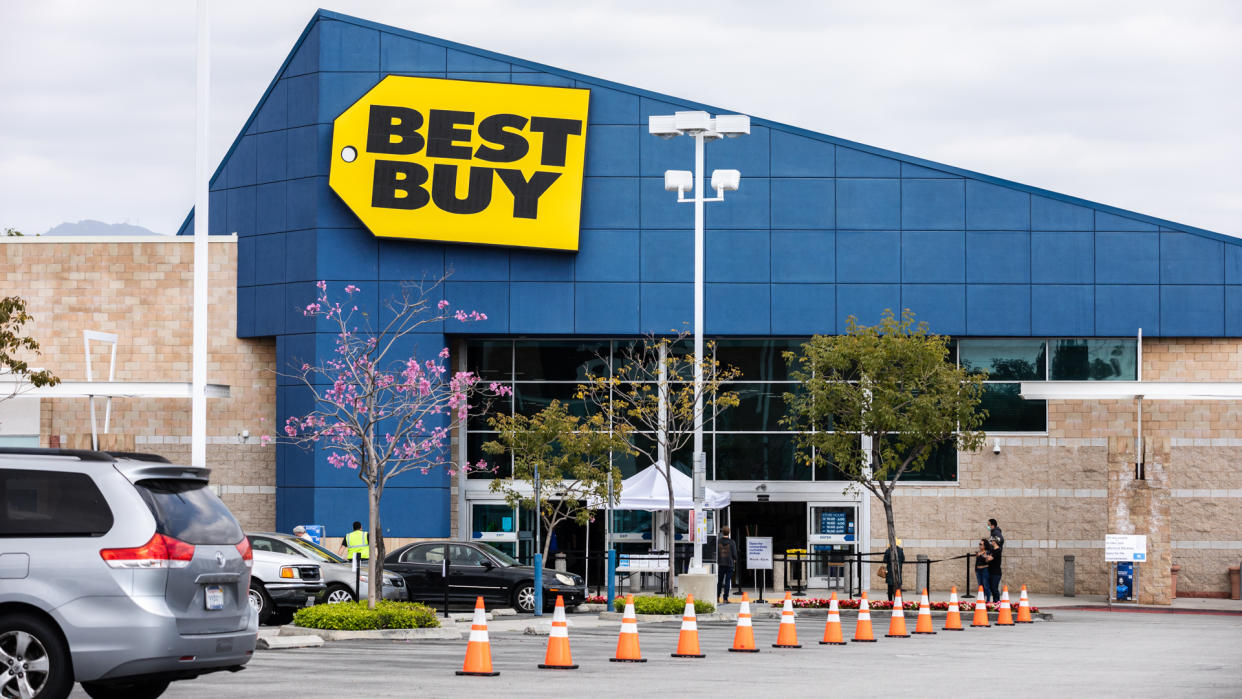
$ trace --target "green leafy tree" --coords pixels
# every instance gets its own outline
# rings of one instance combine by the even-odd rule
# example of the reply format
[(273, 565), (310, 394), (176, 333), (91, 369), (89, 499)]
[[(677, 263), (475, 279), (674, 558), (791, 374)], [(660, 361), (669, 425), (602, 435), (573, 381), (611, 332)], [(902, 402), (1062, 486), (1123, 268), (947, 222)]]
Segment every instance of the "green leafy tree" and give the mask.
[(0, 297), (0, 374), (8, 374), (17, 379), (6, 393), (0, 393), (0, 400), (14, 396), (28, 386), (39, 387), (56, 385), (61, 381), (48, 370), (42, 369), (31, 369), (26, 358), (39, 355), (39, 344), (34, 338), (27, 336), (24, 326), (32, 320), (32, 316), (28, 313), (25, 300), (18, 296)]
[[(669, 508), (670, 540), (674, 535), (673, 529), (675, 497), (672, 474), (672, 454), (692, 444), (697, 411), (694, 394), (694, 375), (696, 364), (702, 367), (703, 385), (702, 415), (705, 432), (710, 432), (717, 416), (723, 411), (739, 404), (738, 394), (727, 390), (727, 382), (737, 379), (741, 372), (734, 367), (723, 368), (713, 358), (715, 344), (708, 342), (705, 347), (705, 358), (701, 360), (684, 350), (689, 341), (689, 333), (684, 331), (670, 336), (660, 337), (648, 336), (618, 349), (614, 358), (612, 373), (606, 377), (588, 374), (586, 382), (578, 387), (577, 396), (590, 402), (614, 431), (625, 430), (633, 434), (642, 433), (641, 437), (632, 440), (633, 452), (643, 460), (656, 464), (667, 486)], [(675, 589), (675, 546), (669, 545), (669, 591)]]
[[(903, 475), (922, 470), (937, 445), (952, 442), (958, 450), (975, 451), (984, 443), (985, 434), (979, 429), (987, 413), (979, 408), (985, 375), (954, 366), (946, 337), (929, 333), (926, 322), (915, 324), (913, 313), (907, 308), (899, 321), (887, 308), (877, 326), (861, 326), (851, 315), (845, 336), (816, 336), (804, 344), (800, 353), (785, 352), (786, 360), (791, 362), (792, 378), (802, 383), (798, 391), (784, 394), (789, 409), (783, 423), (798, 431), (799, 458), (809, 462), (811, 448), (828, 457), (844, 477), (878, 497), (884, 507), (889, 547), (897, 547), (892, 495)], [(901, 586), (901, 566), (895, 566), (895, 582)]]
[(6, 227), (4, 231), (4, 237), (24, 237), (23, 233), (15, 229), (10, 227)]
[(620, 472), (611, 462), (612, 452), (630, 452), (627, 429), (610, 430), (601, 414), (580, 418), (570, 413), (566, 405), (554, 399), (549, 406), (532, 416), (500, 414), (488, 419), (492, 429), (499, 433), (498, 439), (483, 444), (483, 451), (494, 456), (512, 455), (513, 479), (492, 479), (489, 489), (503, 494), (508, 505), (538, 511), (543, 530), (542, 554), (547, 559), (553, 531), (558, 524), (571, 520), (585, 525), (592, 517), (592, 510), (608, 500), (610, 476), (616, 486), (611, 490), (614, 500), (619, 493)]

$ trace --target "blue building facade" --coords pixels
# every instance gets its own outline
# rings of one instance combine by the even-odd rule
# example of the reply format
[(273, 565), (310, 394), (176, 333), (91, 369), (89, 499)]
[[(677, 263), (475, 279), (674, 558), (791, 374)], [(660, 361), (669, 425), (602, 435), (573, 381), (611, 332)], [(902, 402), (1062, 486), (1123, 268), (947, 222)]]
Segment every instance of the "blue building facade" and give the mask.
[[(661, 140), (647, 133), (648, 116), (695, 109), (730, 114), (727, 108), (707, 106), (321, 10), (312, 19), (212, 178), (210, 231), (238, 234), (238, 336), (276, 338), (281, 369), (329, 357), (333, 336), (303, 315), (318, 280), (361, 287), (362, 308), (372, 312), (406, 280), (449, 276), (443, 292), (455, 307), (485, 311), (487, 321), (425, 333), (414, 341), (418, 352), (434, 352), (460, 334), (482, 337), (615, 338), (665, 331), (692, 321), (692, 211), (662, 187), (664, 170), (689, 168), (693, 156), (691, 139)], [(843, 332), (849, 315), (873, 324), (884, 309), (910, 308), (936, 332), (960, 338), (1082, 338), (1145, 337), (1242, 337), (1242, 244), (1230, 237), (753, 117), (751, 135), (708, 144), (707, 167), (740, 169), (742, 187), (706, 209), (706, 333), (721, 338), (784, 338)], [(587, 88), (590, 102), (579, 252), (569, 253), (375, 238), (327, 186), (333, 120), (388, 74)], [(321, 521), (337, 532), (365, 509), (365, 497), (355, 474), (328, 465), (325, 455), (280, 446), (277, 457), (277, 527)], [(448, 536), (451, 485), (447, 475), (406, 475), (388, 487), (384, 533), (395, 536)], [(277, 385), (277, 420), (311, 409), (307, 392), (282, 376)]]

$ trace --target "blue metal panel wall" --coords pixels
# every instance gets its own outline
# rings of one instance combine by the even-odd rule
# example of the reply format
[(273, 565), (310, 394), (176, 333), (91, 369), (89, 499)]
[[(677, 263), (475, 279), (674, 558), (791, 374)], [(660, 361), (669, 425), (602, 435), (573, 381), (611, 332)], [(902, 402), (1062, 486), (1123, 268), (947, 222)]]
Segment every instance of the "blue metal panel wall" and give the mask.
[[(456, 306), (484, 311), (489, 320), (449, 331), (489, 334), (618, 335), (668, 331), (691, 322), (692, 210), (662, 188), (663, 171), (692, 167), (691, 139), (662, 140), (647, 134), (646, 117), (686, 109), (720, 110), (321, 10), (316, 15), (221, 165), (212, 184), (212, 233), (238, 233), (238, 335), (276, 337), (281, 370), (330, 355), (331, 335), (301, 315), (318, 279), (363, 287), (366, 307), (376, 312), (402, 282), (451, 275), (443, 293)], [(1234, 239), (756, 118), (750, 136), (709, 143), (706, 167), (741, 169), (742, 188), (707, 208), (707, 332), (718, 335), (799, 335), (842, 332), (850, 315), (872, 324), (885, 308), (911, 308), (936, 331), (962, 336), (1130, 336), (1141, 326), (1146, 336), (1242, 336), (1242, 248)], [(591, 98), (580, 247), (576, 254), (374, 239), (328, 187), (331, 123), (335, 116), (389, 73), (591, 89)], [(318, 521), (338, 532), (364, 510), (357, 484), (315, 455), (280, 448), (278, 524)], [(448, 481), (425, 478), (399, 482), (389, 495), (386, 533), (416, 536), (442, 535), (448, 509)], [(307, 409), (305, 393), (283, 376), (278, 387), (279, 418)], [(438, 346), (444, 336), (430, 334), (420, 343)]]

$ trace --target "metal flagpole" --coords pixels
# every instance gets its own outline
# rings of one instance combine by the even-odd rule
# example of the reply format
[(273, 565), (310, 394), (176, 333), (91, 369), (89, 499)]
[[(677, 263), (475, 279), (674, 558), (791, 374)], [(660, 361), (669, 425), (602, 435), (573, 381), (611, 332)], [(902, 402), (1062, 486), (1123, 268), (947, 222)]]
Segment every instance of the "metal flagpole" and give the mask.
[(193, 292), (191, 464), (197, 467), (206, 467), (206, 396), (208, 309), (208, 275), (209, 192), (208, 157), (210, 64), (209, 45), (210, 41), (208, 0), (197, 0), (196, 98), (195, 212), (194, 219)]

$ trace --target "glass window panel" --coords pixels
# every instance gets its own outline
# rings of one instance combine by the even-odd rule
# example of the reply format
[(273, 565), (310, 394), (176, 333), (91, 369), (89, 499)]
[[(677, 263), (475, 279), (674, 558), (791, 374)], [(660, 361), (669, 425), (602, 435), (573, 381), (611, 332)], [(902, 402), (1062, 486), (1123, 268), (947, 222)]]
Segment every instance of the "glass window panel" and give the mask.
[[(687, 475), (691, 475), (693, 471), (693, 448), (692, 437), (686, 436), (687, 443), (681, 448), (674, 451), (671, 459), (673, 466)], [(618, 455), (617, 459), (635, 459), (632, 467), (618, 462), (618, 467), (622, 469), (623, 479), (646, 468), (651, 462), (642, 453), (635, 457), (629, 457)], [(641, 433), (632, 436), (632, 442), (639, 448), (653, 455), (658, 453), (657, 440), (653, 434)], [(711, 479), (712, 447), (710, 435), (705, 435), (704, 449), (708, 475)], [(627, 473), (627, 468), (633, 468), (632, 472)]]
[(488, 381), (507, 381), (511, 379), (512, 367), (512, 342), (507, 340), (499, 341), (476, 341), (467, 343), (467, 363), (468, 369)]
[(957, 461), (958, 454), (954, 442), (947, 442), (936, 446), (934, 451), (929, 457), (923, 469), (915, 473), (908, 473), (903, 475), (903, 480), (928, 482), (937, 481), (956, 481)]
[(584, 381), (588, 373), (606, 376), (608, 371), (607, 360), (609, 343), (605, 341), (518, 341), (515, 347), (515, 379), (527, 381)]
[(778, 423), (784, 415), (785, 407), (783, 393), (791, 386), (783, 384), (729, 384), (723, 388), (737, 394), (740, 403), (736, 406), (722, 410), (715, 420), (714, 429), (718, 431), (780, 431), (784, 428)]
[(1014, 383), (985, 385), (980, 407), (987, 410), (989, 414), (982, 427), (986, 431), (1017, 432), (1043, 432), (1047, 431), (1046, 414), (1046, 400), (1025, 400), (1020, 397), (1020, 384)]
[(473, 465), (483, 460), (491, 470), (477, 471), (471, 470), (466, 477), (470, 479), (478, 479), (509, 478), (512, 474), (511, 462), (509, 454), (492, 455), (484, 452), (482, 446), (485, 442), (497, 439), (497, 433), (480, 432), (480, 433), (467, 433), (467, 461)]
[(811, 467), (796, 461), (794, 450), (794, 437), (790, 434), (717, 434), (715, 438), (716, 454), (716, 480), (811, 480)]
[(577, 385), (570, 383), (516, 383), (513, 397), (516, 413), (529, 416), (537, 413), (550, 405), (554, 399), (566, 405), (569, 413), (582, 418), (589, 414), (590, 404), (585, 400), (576, 398)]
[(512, 414), (512, 396), (497, 396), (484, 404), (472, 406), (471, 413), (468, 417), (467, 424), (467, 429), (471, 431), (486, 431), (492, 429), (488, 422), (490, 416), (502, 414)]
[(506, 504), (473, 504), (472, 509), (472, 530), (476, 537), (485, 532), (516, 532), (516, 526), (514, 508)]
[(782, 355), (786, 351), (799, 352), (806, 338), (798, 339), (744, 340), (721, 340), (717, 342), (716, 357), (722, 368), (733, 366), (741, 370), (741, 380), (752, 381), (789, 381), (787, 364)]
[(1042, 380), (1046, 379), (1046, 363), (1045, 359), (1046, 343), (1041, 340), (960, 340), (959, 345), (959, 354), (961, 366), (969, 371), (987, 371), (989, 381), (1019, 381)]
[(651, 512), (643, 510), (613, 510), (613, 532), (618, 533), (644, 534), (650, 535), (652, 530), (651, 524), (652, 520)]
[(1064, 339), (1053, 341), (1051, 368), (1051, 379), (1056, 380), (1137, 380), (1137, 339)]

